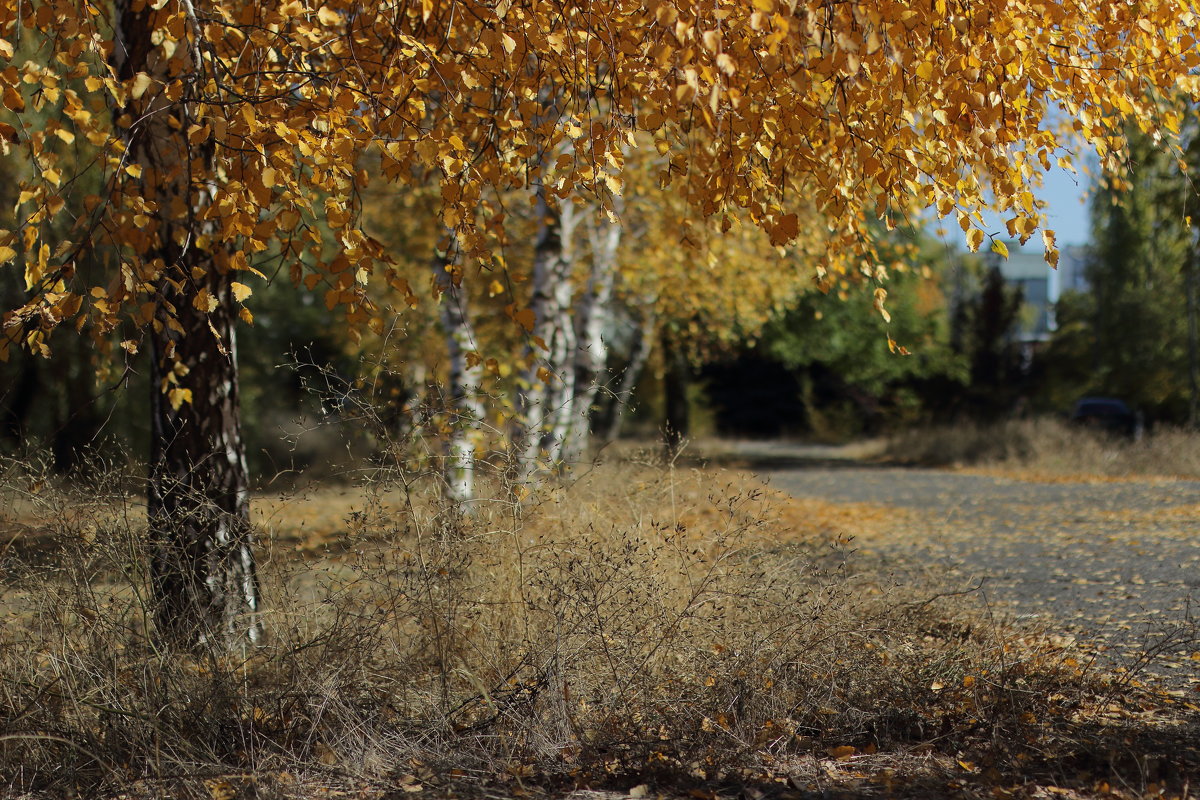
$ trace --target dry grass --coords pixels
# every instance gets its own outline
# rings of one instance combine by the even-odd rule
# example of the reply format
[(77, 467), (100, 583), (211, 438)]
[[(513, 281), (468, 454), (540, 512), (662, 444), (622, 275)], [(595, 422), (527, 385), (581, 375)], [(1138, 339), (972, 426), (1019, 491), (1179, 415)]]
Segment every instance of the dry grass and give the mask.
[(903, 462), (928, 466), (967, 466), (995, 470), (1039, 480), (1112, 479), (1154, 476), (1200, 480), (1200, 434), (1180, 429), (1161, 428), (1136, 442), (1100, 434), (1049, 417), (989, 424), (961, 423), (912, 430), (894, 438), (889, 445), (886, 456)]
[[(742, 475), (621, 462), (592, 470), (568, 488), (551, 490), (523, 513), (494, 498), (464, 521), (439, 504), (434, 488), (397, 471), (352, 489), (316, 489), (306, 496), (262, 498), (257, 504), (271, 641), (258, 651), (191, 655), (163, 650), (148, 633), (142, 508), (109, 476), (89, 486), (54, 487), (26, 466), (6, 465), (0, 519), (0, 796), (311, 797), (342, 791), (375, 798), (499, 785), (507, 793), (644, 783), (710, 793), (734, 783), (784, 788), (905, 784), (920, 795), (961, 781), (1001, 785), (1027, 773), (1050, 774), (1061, 755), (1082, 760), (1107, 734), (1070, 722), (1091, 707), (1130, 717), (1144, 706), (1114, 705), (1113, 686), (1089, 670), (1064, 641), (1002, 626), (937, 582), (899, 585), (887, 570), (843, 549), (857, 522), (831, 509), (790, 507)], [(1158, 778), (1139, 761), (1141, 787)]]

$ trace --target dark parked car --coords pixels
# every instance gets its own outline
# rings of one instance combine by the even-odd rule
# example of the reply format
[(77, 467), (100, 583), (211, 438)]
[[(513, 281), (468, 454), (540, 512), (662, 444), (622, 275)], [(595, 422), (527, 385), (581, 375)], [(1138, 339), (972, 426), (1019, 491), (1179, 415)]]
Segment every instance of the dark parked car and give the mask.
[(1069, 418), (1071, 422), (1095, 428), (1109, 433), (1136, 438), (1140, 438), (1143, 426), (1141, 415), (1133, 412), (1123, 401), (1114, 398), (1098, 397), (1084, 397), (1075, 402)]

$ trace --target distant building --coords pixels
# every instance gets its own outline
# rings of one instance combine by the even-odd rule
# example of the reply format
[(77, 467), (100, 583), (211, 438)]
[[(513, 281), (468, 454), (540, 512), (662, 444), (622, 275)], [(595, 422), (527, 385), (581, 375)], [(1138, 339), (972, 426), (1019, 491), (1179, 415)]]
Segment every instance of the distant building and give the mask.
[(1053, 308), (1064, 291), (1088, 291), (1085, 271), (1088, 249), (1084, 246), (1070, 246), (1062, 248), (1057, 269), (1049, 268), (1042, 251), (1023, 250), (1014, 242), (1010, 242), (1007, 260), (995, 253), (989, 253), (986, 262), (988, 267), (997, 266), (1008, 284), (1022, 289), (1025, 306), (1017, 334), (1018, 342), (1031, 347), (1037, 343), (1048, 341), (1057, 326)]

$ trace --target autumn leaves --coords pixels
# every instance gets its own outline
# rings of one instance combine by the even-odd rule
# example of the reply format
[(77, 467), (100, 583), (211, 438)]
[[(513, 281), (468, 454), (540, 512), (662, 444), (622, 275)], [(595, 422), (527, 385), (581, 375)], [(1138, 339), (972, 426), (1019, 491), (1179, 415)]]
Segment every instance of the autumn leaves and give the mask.
[[(382, 331), (389, 315), (371, 288), (382, 279), (414, 304), (418, 297), (360, 223), (362, 193), (382, 179), (406, 191), (432, 185), (440, 196), (439, 225), (452, 229), (465, 266), (490, 265), (512, 219), (504, 204), (541, 186), (553, 205), (587, 200), (611, 218), (617, 198), (668, 197), (664, 220), (627, 202), (623, 216), (686, 246), (711, 242), (748, 224), (765, 230), (770, 246), (753, 246), (762, 271), (788, 246), (825, 287), (854, 277), (880, 281), (886, 271), (874, 243), (880, 230), (911, 221), (925, 208), (960, 225), (972, 250), (988, 244), (981, 213), (988, 206), (1004, 215), (1008, 236), (1026, 240), (1045, 222), (1035, 191), (1041, 174), (1056, 163), (1070, 165), (1073, 136), (1093, 142), (1106, 162), (1121, 158), (1123, 120), (1130, 118), (1170, 139), (1180, 112), (1159, 105), (1172, 93), (1195, 91), (1197, 17), (1177, 3), (926, 3), (720, 2), (701, 7), (672, 0), (558, 5), (528, 2), (384, 4), (133, 1), (126, 10), (138, 38), (115, 39), (98, 6), (64, 0), (32, 8), (7, 0), (0, 7), (1, 144), (8, 158), (27, 161), (14, 214), (0, 229), (0, 259), (22, 265), (30, 294), (23, 308), (7, 310), (1, 347), (43, 347), (39, 330), (87, 319), (101, 332), (150, 324), (145, 308), (180, 252), (197, 247), (228, 280), (244, 321), (254, 284), (279, 266), (344, 316), (348, 329)], [(72, 267), (81, 249), (115, 245), (108, 281), (86, 284)], [(630, 281), (661, 285), (660, 298), (693, 281), (651, 266)], [(514, 302), (509, 315), (528, 330), (538, 323), (530, 306)], [(206, 314), (225, 299), (199, 291), (192, 304)], [(1049, 262), (1057, 260), (1053, 232), (1042, 236)], [(721, 261), (741, 257), (721, 243)], [(1071, 131), (1055, 129), (1055, 109)], [(200, 280), (185, 270), (171, 280)]]

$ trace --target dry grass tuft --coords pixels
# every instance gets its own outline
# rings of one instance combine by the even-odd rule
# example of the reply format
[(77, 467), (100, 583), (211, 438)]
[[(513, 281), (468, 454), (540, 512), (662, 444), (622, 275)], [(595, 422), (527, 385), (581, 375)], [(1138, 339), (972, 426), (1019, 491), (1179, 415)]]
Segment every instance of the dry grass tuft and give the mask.
[(187, 655), (162, 649), (150, 633), (142, 507), (110, 475), (84, 487), (54, 487), (40, 473), (12, 463), (4, 466), (0, 523), (0, 794), (31, 796), (311, 797), (334, 789), (378, 797), (492, 785), (556, 787), (652, 784), (685, 787), (788, 781), (797, 787), (872, 776), (879, 787), (901, 778), (954, 775), (1036, 769), (1052, 736), (1058, 753), (1092, 746), (1063, 721), (1096, 704), (1112, 704), (1111, 688), (1058, 640), (996, 625), (943, 585), (899, 585), (888, 571), (860, 563), (841, 543), (854, 520), (785, 510), (746, 476), (623, 463), (599, 467), (518, 514), (502, 485), (466, 520), (441, 505), (434, 484), (387, 472), (355, 489), (318, 489), (308, 496), (263, 498), (258, 504), (270, 641), (264, 648), (239, 654)]
[(1180, 429), (1162, 428), (1148, 434), (1139, 442), (1105, 435), (1052, 418), (1039, 418), (990, 424), (962, 423), (911, 430), (891, 439), (886, 456), (903, 462), (927, 466), (971, 466), (997, 469), (1035, 479), (1115, 479), (1152, 476), (1200, 480), (1200, 434)]

